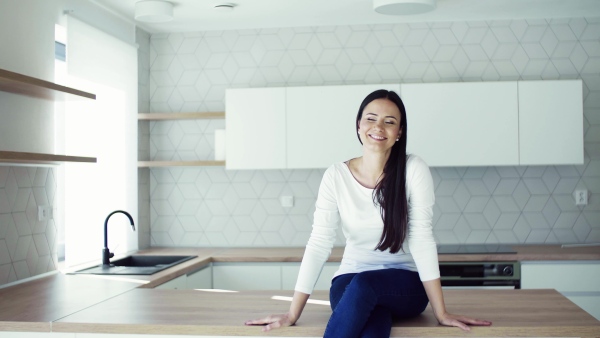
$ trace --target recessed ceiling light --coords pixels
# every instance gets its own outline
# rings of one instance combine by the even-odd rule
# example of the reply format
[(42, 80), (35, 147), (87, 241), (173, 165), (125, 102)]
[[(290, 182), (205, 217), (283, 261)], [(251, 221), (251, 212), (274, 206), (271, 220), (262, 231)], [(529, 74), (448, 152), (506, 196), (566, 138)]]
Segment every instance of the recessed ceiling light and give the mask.
[(237, 4), (229, 3), (219, 3), (213, 6), (214, 10), (221, 12), (229, 12), (233, 11), (233, 10), (236, 5)]
[(407, 15), (424, 13), (430, 11), (434, 10), (436, 6), (436, 0), (373, 0), (374, 10), (380, 14), (393, 15)]

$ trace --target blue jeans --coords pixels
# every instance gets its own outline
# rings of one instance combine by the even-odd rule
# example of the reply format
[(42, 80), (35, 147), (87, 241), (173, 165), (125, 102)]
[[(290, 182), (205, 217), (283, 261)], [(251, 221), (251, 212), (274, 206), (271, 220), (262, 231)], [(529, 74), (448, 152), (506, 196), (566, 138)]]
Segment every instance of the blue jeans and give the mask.
[(392, 318), (406, 318), (416, 316), (423, 312), (427, 306), (428, 299), (418, 273), (401, 269), (386, 269), (341, 275), (334, 278), (330, 290), (330, 301), (333, 312), (325, 330), (324, 338), (339, 337), (347, 338), (354, 337), (390, 337)]

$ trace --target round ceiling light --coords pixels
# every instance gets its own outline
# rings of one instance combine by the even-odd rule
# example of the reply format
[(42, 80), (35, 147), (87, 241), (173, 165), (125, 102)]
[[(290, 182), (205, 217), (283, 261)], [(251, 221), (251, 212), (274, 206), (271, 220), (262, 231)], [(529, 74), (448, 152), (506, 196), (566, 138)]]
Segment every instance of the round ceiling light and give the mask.
[(380, 14), (393, 15), (407, 15), (424, 13), (430, 11), (434, 10), (436, 6), (436, 0), (373, 0), (374, 10)]
[(135, 20), (143, 22), (154, 23), (168, 22), (173, 19), (173, 4), (169, 2), (165, 1), (155, 0), (145, 0), (139, 1), (135, 4)]

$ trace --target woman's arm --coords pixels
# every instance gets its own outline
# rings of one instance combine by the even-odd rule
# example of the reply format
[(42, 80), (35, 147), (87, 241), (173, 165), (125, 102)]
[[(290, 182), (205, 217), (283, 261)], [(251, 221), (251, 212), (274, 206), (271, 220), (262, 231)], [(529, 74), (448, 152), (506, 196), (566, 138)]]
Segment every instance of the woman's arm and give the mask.
[(270, 315), (266, 317), (260, 319), (252, 320), (245, 322), (246, 325), (266, 325), (262, 330), (263, 332), (270, 331), (271, 329), (294, 325), (299, 318), (305, 306), (310, 295), (295, 290), (290, 309), (287, 313), (283, 314)]
[(445, 306), (440, 279), (432, 279), (434, 280), (424, 281), (423, 283), (425, 290), (436, 318), (440, 324), (448, 326), (456, 326), (466, 331), (470, 331), (469, 326), (465, 324), (487, 326), (492, 324), (490, 321), (477, 319), (459, 315), (454, 315), (447, 312)]
[(293, 325), (299, 318), (304, 308), (318, 278), (324, 264), (331, 252), (336, 236), (336, 231), (339, 221), (339, 214), (335, 197), (334, 176), (335, 174), (333, 165), (325, 171), (320, 187), (315, 208), (313, 224), (313, 229), (304, 254), (299, 273), (290, 309), (287, 313), (272, 315), (259, 319), (246, 321), (245, 325), (267, 325), (262, 329), (265, 331), (281, 327)]

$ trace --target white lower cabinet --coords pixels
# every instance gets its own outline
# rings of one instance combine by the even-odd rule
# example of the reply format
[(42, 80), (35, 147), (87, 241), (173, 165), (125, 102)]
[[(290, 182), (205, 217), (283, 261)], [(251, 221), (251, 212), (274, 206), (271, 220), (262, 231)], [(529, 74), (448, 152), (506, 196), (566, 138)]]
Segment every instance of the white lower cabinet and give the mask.
[(521, 289), (555, 289), (573, 302), (596, 318), (600, 320), (600, 261), (523, 261), (521, 264)]
[(200, 269), (187, 274), (182, 275), (162, 284), (155, 287), (157, 289), (212, 289), (212, 269), (210, 265)]
[(182, 275), (162, 284), (155, 287), (155, 289), (186, 289), (186, 275)]
[(213, 288), (218, 289), (241, 291), (242, 290), (279, 290), (281, 287), (281, 270), (280, 263), (213, 263)]
[(211, 266), (207, 266), (192, 273), (187, 274), (186, 281), (186, 289), (213, 289), (212, 282), (212, 270)]
[[(238, 291), (243, 290), (293, 290), (295, 286), (300, 267), (300, 263), (213, 263), (213, 288), (217, 289), (232, 290)], [(315, 290), (329, 290), (331, 280), (335, 272), (338, 269), (339, 263), (326, 263), (316, 284)]]
[[(282, 290), (293, 290), (295, 287), (298, 275), (300, 268), (300, 264), (299, 263), (295, 264), (290, 264), (282, 266)], [(339, 263), (325, 263), (318, 280), (317, 281), (314, 290), (329, 290), (331, 285), (331, 281), (335, 273), (339, 267)]]

